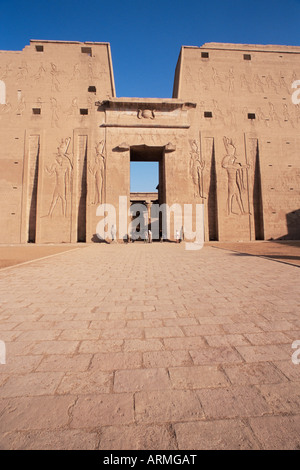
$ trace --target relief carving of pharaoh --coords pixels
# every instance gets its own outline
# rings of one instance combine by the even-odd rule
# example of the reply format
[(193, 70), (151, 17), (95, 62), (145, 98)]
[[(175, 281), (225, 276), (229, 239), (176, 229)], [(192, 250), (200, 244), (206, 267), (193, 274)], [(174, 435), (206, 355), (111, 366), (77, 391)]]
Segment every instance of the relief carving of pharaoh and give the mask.
[(222, 161), (222, 167), (227, 171), (228, 181), (227, 211), (228, 215), (233, 214), (238, 214), (234, 210), (234, 201), (237, 205), (241, 214), (247, 214), (244, 207), (242, 196), (243, 192), (246, 190), (245, 183), (245, 177), (244, 172), (248, 170), (249, 166), (248, 164), (244, 164), (237, 162), (236, 149), (231, 139), (224, 136), (223, 140), (226, 151), (226, 155), (224, 157)]
[(55, 185), (50, 206), (49, 211), (47, 215), (51, 217), (56, 206), (59, 200), (61, 201), (62, 214), (65, 218), (67, 215), (67, 205), (68, 197), (70, 193), (71, 189), (71, 179), (73, 166), (71, 161), (68, 155), (68, 150), (71, 139), (70, 137), (66, 139), (62, 139), (60, 145), (58, 146), (55, 161), (50, 168), (46, 166), (46, 171), (50, 176), (55, 175)]
[(203, 191), (203, 171), (206, 163), (202, 160), (196, 139), (189, 142), (191, 147), (190, 158), (190, 171), (191, 175), (194, 185), (194, 197), (199, 197), (204, 198)]
[(105, 144), (104, 139), (97, 144), (95, 148), (96, 152), (95, 157), (94, 164), (88, 167), (89, 171), (94, 177), (94, 197), (93, 204), (101, 204), (103, 199), (103, 193), (105, 173), (105, 159), (104, 150)]

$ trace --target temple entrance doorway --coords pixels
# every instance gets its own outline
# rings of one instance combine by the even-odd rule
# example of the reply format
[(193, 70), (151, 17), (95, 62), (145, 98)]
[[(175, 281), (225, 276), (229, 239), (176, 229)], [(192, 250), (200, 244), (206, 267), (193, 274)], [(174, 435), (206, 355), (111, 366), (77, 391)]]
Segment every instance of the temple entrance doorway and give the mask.
[[(152, 232), (159, 233), (159, 238), (153, 236), (153, 241), (160, 239), (162, 235), (162, 224), (161, 217), (155, 217), (151, 213), (152, 204), (163, 204), (165, 201), (165, 182), (164, 159), (164, 147), (142, 145), (130, 147), (130, 208), (132, 221), (138, 217), (142, 222), (137, 225), (136, 230), (138, 237), (136, 237), (136, 241), (150, 241), (151, 233), (148, 233), (152, 226)], [(140, 203), (140, 207), (135, 205)]]

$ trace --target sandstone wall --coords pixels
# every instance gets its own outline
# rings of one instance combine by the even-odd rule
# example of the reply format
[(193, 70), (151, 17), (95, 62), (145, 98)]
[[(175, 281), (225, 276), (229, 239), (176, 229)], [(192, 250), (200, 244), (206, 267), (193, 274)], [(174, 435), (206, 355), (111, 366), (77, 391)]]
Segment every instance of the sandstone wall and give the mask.
[[(195, 141), (202, 159), (203, 194), (207, 213), (207, 238), (223, 240), (250, 240), (286, 237), (300, 239), (300, 161), (299, 154), (300, 106), (292, 103), (292, 83), (300, 77), (300, 47), (236, 45), (210, 43), (200, 47), (182, 47), (175, 76), (174, 97), (197, 102), (197, 108), (192, 112), (190, 138)], [(236, 157), (233, 161), (230, 154)]]
[(40, 242), (65, 242), (85, 240), (86, 208), (91, 202), (94, 175), (93, 170), (96, 144), (103, 139), (98, 123), (99, 115), (95, 106), (96, 98), (105, 99), (115, 95), (109, 43), (76, 43), (49, 41), (33, 41), (21, 52), (0, 52), (0, 78), (3, 90), (0, 107), (0, 202), (0, 239), (1, 243)]

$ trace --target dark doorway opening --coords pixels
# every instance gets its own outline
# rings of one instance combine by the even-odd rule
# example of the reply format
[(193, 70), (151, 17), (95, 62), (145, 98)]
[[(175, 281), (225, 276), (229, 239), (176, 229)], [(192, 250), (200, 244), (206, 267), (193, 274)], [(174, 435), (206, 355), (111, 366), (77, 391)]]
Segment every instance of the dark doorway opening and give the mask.
[[(152, 228), (153, 232), (161, 234), (162, 230), (161, 223), (161, 217), (155, 218), (151, 214), (151, 208), (153, 204), (163, 204), (165, 201), (165, 181), (164, 158), (164, 147), (141, 145), (138, 146), (132, 146), (130, 149), (130, 154), (131, 170), (130, 175), (131, 184), (130, 201), (132, 209), (134, 204), (142, 204), (145, 208), (142, 214), (132, 212), (132, 220), (140, 215), (143, 219), (143, 227), (137, 226), (136, 230), (140, 232), (139, 240), (144, 240), (146, 231)], [(152, 177), (152, 186), (147, 185), (147, 179), (143, 178), (145, 170), (147, 172), (147, 165), (138, 165), (139, 167), (134, 176), (135, 180), (138, 178), (139, 171), (144, 184), (136, 186), (135, 181), (132, 181), (132, 175), (135, 162), (141, 163), (152, 162), (157, 164), (152, 171), (156, 172), (157, 176), (157, 180), (155, 184)], [(137, 187), (138, 187), (139, 191), (131, 191)], [(148, 190), (152, 188), (152, 192)], [(154, 242), (157, 238), (153, 238)]]

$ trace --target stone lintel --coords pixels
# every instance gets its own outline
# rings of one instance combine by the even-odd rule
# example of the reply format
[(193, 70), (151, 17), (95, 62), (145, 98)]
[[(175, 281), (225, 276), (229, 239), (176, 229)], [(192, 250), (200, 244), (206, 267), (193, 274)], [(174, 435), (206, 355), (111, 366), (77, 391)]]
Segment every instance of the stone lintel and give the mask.
[(118, 128), (116, 127), (123, 128), (159, 128), (164, 129), (162, 128), (171, 129), (175, 129), (173, 128), (182, 129), (186, 129), (190, 128), (190, 125), (186, 124), (187, 125), (179, 125), (173, 124), (175, 125), (171, 125), (153, 124), (155, 123), (147, 124), (138, 123), (136, 124), (129, 124), (109, 123), (104, 123), (99, 126), (100, 127), (105, 128)]
[(105, 109), (116, 110), (137, 110), (141, 109), (143, 110), (170, 111), (177, 109), (185, 110), (196, 107), (196, 103), (188, 102), (182, 100), (170, 98), (166, 99), (161, 99), (151, 98), (147, 99), (141, 98), (114, 98), (102, 101), (98, 101), (94, 104)]

